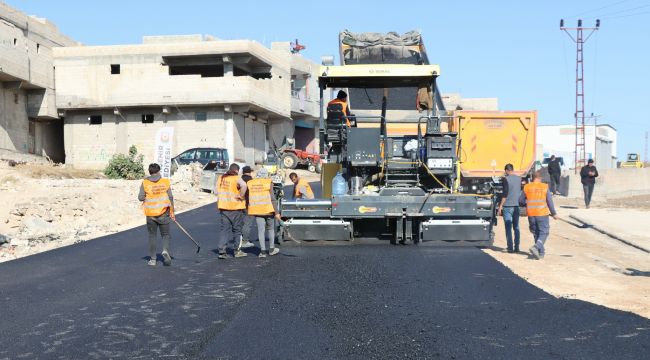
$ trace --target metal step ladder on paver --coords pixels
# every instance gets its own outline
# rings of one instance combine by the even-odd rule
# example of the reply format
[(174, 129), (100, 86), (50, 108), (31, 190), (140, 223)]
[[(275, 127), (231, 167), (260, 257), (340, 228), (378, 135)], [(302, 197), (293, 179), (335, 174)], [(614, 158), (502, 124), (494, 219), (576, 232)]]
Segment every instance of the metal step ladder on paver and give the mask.
[(391, 187), (414, 187), (419, 185), (419, 174), (417, 164), (417, 162), (407, 158), (392, 158), (387, 161), (385, 172), (385, 176), (386, 186)]

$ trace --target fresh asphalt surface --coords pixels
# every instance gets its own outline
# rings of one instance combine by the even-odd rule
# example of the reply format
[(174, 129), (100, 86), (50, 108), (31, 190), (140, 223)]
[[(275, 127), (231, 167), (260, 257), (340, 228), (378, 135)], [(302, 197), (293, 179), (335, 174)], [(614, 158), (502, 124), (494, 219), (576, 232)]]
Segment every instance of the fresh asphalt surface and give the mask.
[(214, 252), (218, 230), (216, 212), (213, 204), (178, 216), (179, 220), (204, 246), (197, 258), (193, 244), (173, 226), (172, 252), (175, 258), (172, 267), (146, 267), (146, 229), (142, 227), (0, 265), (0, 359), (217, 359), (369, 359), (373, 358), (516, 359), (647, 359), (650, 352), (650, 319), (576, 300), (556, 299), (522, 279), (476, 248), (438, 248), (426, 246), (358, 245), (349, 246), (283, 245), (281, 255), (262, 259), (251, 256), (240, 259), (218, 260)]

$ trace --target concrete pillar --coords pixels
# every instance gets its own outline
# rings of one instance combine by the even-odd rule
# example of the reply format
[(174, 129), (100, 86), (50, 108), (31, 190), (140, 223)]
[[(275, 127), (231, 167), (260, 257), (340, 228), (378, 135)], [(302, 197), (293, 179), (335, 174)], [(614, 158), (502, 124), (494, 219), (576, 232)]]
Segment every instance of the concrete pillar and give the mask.
[(224, 137), (225, 139), (226, 148), (228, 151), (230, 163), (234, 162), (235, 157), (234, 156), (234, 128), (233, 113), (224, 111), (223, 114), (224, 119), (225, 135)]
[(231, 57), (229, 56), (223, 56), (224, 76), (225, 77), (229, 77), (234, 76), (234, 68)]

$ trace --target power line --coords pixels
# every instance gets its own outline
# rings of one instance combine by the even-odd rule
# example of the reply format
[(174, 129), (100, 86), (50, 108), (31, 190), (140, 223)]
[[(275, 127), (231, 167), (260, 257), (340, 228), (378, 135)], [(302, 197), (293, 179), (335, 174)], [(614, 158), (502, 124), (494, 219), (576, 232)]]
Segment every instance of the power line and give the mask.
[(636, 13), (632, 14), (624, 15), (609, 17), (608, 17), (603, 18), (609, 20), (614, 19), (623, 18), (635, 16), (646, 14), (650, 14), (650, 11), (646, 11), (644, 12)]
[(579, 16), (597, 11), (599, 11), (616, 5), (624, 3), (629, 1), (631, 0), (621, 0), (623, 1), (619, 1), (605, 5), (596, 9), (589, 10), (575, 15), (569, 16), (572, 17)]
[(599, 18), (597, 17), (603, 18), (611, 16), (630, 12), (636, 10), (643, 9), (649, 7), (650, 7), (650, 3), (645, 5), (637, 6), (635, 7), (622, 10), (601, 14), (597, 16), (591, 16), (584, 19), (586, 19)]

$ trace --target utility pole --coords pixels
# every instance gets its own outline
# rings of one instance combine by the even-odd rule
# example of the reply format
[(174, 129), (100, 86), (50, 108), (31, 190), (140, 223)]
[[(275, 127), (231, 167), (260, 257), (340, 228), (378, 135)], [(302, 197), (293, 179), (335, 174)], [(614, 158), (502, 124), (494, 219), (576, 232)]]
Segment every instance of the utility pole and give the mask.
[[(579, 168), (586, 164), (585, 153), (585, 111), (584, 106), (585, 102), (584, 81), (584, 55), (583, 51), (584, 45), (594, 32), (600, 28), (600, 20), (596, 19), (596, 26), (591, 28), (583, 27), (582, 20), (578, 20), (576, 28), (568, 28), (564, 26), (564, 19), (560, 20), (560, 29), (566, 32), (569, 36), (577, 45), (576, 60), (576, 110), (574, 115), (575, 119), (575, 129), (576, 133), (575, 140), (575, 173), (577, 174)], [(584, 30), (590, 31), (586, 37), (582, 36)], [(576, 33), (575, 38), (571, 33), (574, 29)]]
[(644, 156), (643, 161), (648, 162), (648, 132), (646, 129), (645, 136), (645, 143)]

